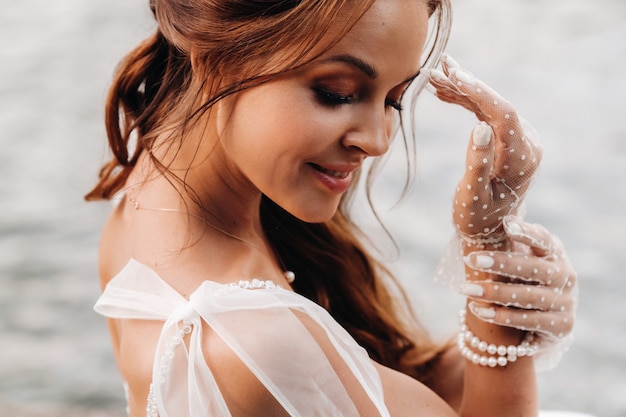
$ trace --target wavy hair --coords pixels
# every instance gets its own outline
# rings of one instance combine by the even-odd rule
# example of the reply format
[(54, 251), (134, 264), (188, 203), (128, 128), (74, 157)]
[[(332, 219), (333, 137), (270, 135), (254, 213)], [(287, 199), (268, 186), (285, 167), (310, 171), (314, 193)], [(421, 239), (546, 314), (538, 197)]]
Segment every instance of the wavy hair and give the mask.
[[(308, 63), (338, 43), (376, 0), (150, 0), (150, 7), (158, 24), (157, 31), (128, 54), (119, 65), (107, 98), (105, 116), (107, 134), (113, 157), (101, 168), (97, 184), (85, 197), (88, 201), (109, 199), (123, 188), (140, 155), (147, 152), (158, 170), (182, 184), (184, 189), (192, 195), (184, 180), (169, 171), (166, 162), (159, 160), (152, 151), (157, 145), (156, 139), (165, 132), (173, 139), (167, 146), (179, 146), (188, 128), (223, 98), (265, 82)], [(269, 241), (281, 261), (296, 273), (295, 291), (323, 306), (367, 351), (374, 360), (428, 383), (430, 368), (444, 347), (433, 342), (415, 318), (404, 293), (389, 271), (369, 253), (364, 244), (364, 237), (348, 215), (353, 188), (343, 199), (338, 211), (329, 222), (313, 224), (300, 221), (264, 196), (260, 208), (261, 219)], [(449, 0), (413, 0), (427, 3), (434, 23), (422, 67), (434, 67), (448, 37), (451, 17)], [(415, 98), (427, 80), (419, 76), (413, 88)], [(404, 133), (404, 143), (408, 150), (410, 142)], [(372, 177), (368, 175), (368, 189)]]

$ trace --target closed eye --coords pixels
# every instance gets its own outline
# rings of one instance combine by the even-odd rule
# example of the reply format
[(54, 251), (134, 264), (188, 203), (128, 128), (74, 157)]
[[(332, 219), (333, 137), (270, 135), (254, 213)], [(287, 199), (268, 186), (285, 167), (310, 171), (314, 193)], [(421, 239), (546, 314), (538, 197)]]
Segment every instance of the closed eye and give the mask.
[(329, 107), (335, 107), (346, 104), (351, 104), (354, 100), (354, 95), (344, 95), (321, 88), (317, 87), (319, 88), (314, 88), (314, 90), (317, 100), (322, 104)]
[(390, 107), (400, 112), (404, 109), (403, 108), (402, 104), (398, 101), (390, 99), (387, 99), (385, 102), (385, 106), (388, 107)]

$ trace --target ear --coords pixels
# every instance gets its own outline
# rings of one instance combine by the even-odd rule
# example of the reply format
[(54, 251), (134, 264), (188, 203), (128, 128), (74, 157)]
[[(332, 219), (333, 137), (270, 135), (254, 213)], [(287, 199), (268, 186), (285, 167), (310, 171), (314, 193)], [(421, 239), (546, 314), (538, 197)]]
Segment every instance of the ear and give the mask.
[(190, 58), (193, 74), (197, 74), (201, 71), (204, 66), (204, 64), (198, 53), (195, 51), (191, 51), (190, 54)]
[(228, 128), (229, 123), (236, 109), (238, 98), (238, 93), (234, 94), (224, 98), (216, 103), (213, 108), (215, 119), (215, 125), (218, 135), (221, 136), (225, 133)]
[[(190, 51), (189, 55), (193, 73), (193, 77), (202, 90), (200, 99), (202, 104), (206, 102), (216, 93), (229, 84), (231, 77), (225, 77), (222, 71), (217, 67), (212, 67), (207, 63), (211, 60), (197, 51)], [(215, 122), (215, 126), (219, 136), (226, 130), (236, 104), (238, 94), (236, 93), (217, 101), (210, 109), (211, 117)]]

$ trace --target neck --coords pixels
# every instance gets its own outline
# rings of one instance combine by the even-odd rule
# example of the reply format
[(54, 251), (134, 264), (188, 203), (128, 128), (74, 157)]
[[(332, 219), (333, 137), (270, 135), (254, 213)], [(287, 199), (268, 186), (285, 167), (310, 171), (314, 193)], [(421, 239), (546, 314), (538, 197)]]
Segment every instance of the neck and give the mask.
[[(210, 123), (190, 130), (180, 142), (180, 146), (155, 146), (154, 156), (164, 165), (168, 167), (168, 173), (155, 172), (153, 163), (146, 154), (142, 159), (143, 172), (153, 171), (158, 175), (152, 175), (154, 182), (163, 185), (158, 187), (159, 203), (162, 207), (172, 206), (185, 211), (193, 216), (202, 218), (230, 234), (239, 236), (245, 239), (251, 239), (262, 234), (259, 213), (261, 193), (231, 161), (217, 137), (216, 128)], [(163, 145), (167, 138), (163, 138)]]
[[(261, 224), (260, 211), (261, 192), (242, 181), (234, 181), (234, 176), (228, 170), (208, 169), (212, 162), (208, 159), (184, 173), (173, 171), (174, 179), (156, 172), (148, 155), (143, 155), (128, 181), (127, 196), (130, 209), (138, 215), (158, 218), (156, 225), (161, 236), (167, 236), (167, 259), (165, 268), (176, 270), (184, 263), (186, 268), (190, 265), (198, 265), (188, 273), (192, 276), (200, 276), (220, 282), (227, 282), (255, 277), (274, 280), (281, 285), (288, 287), (283, 274), (288, 266), (282, 265), (267, 240)], [(184, 178), (184, 187), (179, 178)]]
[[(179, 145), (169, 146), (164, 137), (153, 149), (154, 155), (144, 153), (127, 182), (128, 198), (133, 198), (137, 208), (146, 210), (135, 210), (138, 214), (158, 218), (155, 231), (167, 237), (168, 262), (171, 268), (179, 268), (183, 265), (196, 265), (197, 271), (204, 271), (203, 279), (214, 279), (221, 282), (224, 277), (241, 279), (259, 277), (285, 282), (282, 272), (286, 269), (280, 262), (267, 240), (261, 224), (260, 213), (261, 193), (232, 163), (210, 125), (188, 132)], [(156, 167), (152, 158), (156, 158), (168, 170), (164, 173)]]

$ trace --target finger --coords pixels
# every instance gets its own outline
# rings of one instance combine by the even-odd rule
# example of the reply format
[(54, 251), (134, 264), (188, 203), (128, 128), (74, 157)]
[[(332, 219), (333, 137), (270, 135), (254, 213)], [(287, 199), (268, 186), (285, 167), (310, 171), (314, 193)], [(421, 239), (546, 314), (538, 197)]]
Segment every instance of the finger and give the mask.
[(474, 270), (488, 273), (502, 277), (506, 277), (512, 280), (538, 284), (555, 289), (562, 290), (568, 281), (575, 274), (571, 265), (562, 258), (543, 258), (524, 253), (514, 252), (490, 251), (477, 251), (469, 254), (464, 258), (465, 264)]
[(509, 188), (522, 194), (529, 185), (529, 181), (539, 164), (541, 153), (538, 147), (531, 141), (527, 137), (515, 110), (509, 102), (505, 100), (489, 87), (455, 65), (452, 67), (447, 60), (443, 60), (445, 73), (438, 70), (429, 70), (431, 83), (436, 89), (437, 96), (444, 101), (460, 105), (476, 114), (479, 120), (485, 121), (491, 125), (495, 132), (497, 161), (494, 171), (499, 177), (510, 183)]
[(453, 207), (453, 216), (455, 223), (467, 233), (473, 235), (491, 232), (491, 227), (484, 227), (489, 217), (493, 192), (489, 177), (489, 173), (493, 166), (494, 148), (491, 140), (492, 131), (488, 124), (482, 122), (475, 126), (467, 151), (466, 161), (467, 165), (465, 174), (458, 186)]
[[(500, 156), (496, 167), (496, 171), (508, 170), (512, 173), (525, 177), (533, 174), (539, 164), (541, 157), (541, 150), (529, 139), (513, 106), (496, 92), (487, 85), (459, 67), (451, 57), (444, 55), (442, 62), (444, 73), (437, 75), (447, 77), (449, 81), (446, 85), (449, 90), (448, 93), (457, 92), (456, 97), (447, 96), (445, 101), (454, 102), (474, 112), (480, 120), (486, 121), (493, 127), (499, 145), (496, 154)], [(517, 184), (518, 180), (514, 177), (509, 180), (514, 180), (513, 188), (518, 187), (522, 188), (523, 184)]]
[(460, 66), (450, 55), (446, 54), (442, 54), (442, 59), (441, 61), (443, 70), (445, 74), (449, 74), (450, 70), (453, 69), (458, 69), (461, 67)]
[(452, 69), (448, 78), (458, 91), (458, 103), (469, 109), (473, 109), (480, 120), (485, 120), (491, 125), (495, 133), (498, 145), (497, 152), (500, 157), (497, 171), (502, 172), (507, 170), (509, 174), (523, 177), (532, 176), (539, 164), (541, 154), (539, 148), (527, 137), (517, 114), (511, 103), (507, 101), (485, 84), (461, 69)]
[[(481, 120), (487, 121), (493, 127), (502, 130), (502, 134), (511, 130), (519, 132), (523, 131), (521, 124), (516, 111), (512, 104), (506, 100), (490, 87), (467, 71), (455, 65), (454, 67), (450, 66), (448, 61), (444, 59), (444, 71), (443, 75), (450, 81), (447, 87), (454, 86), (453, 90), (458, 92), (456, 97), (461, 105), (470, 103), (478, 109), (478, 115)], [(508, 146), (514, 138), (508, 135), (502, 135), (503, 143)]]
[(503, 326), (515, 328), (520, 330), (536, 332), (551, 338), (561, 339), (570, 333), (573, 328), (574, 317), (573, 312), (564, 313), (560, 312), (548, 312), (510, 308), (491, 304), (488, 307), (480, 306), (472, 301), (469, 305), (470, 311), (478, 318), (486, 322)]
[[(459, 92), (455, 90), (452, 90), (447, 87), (440, 86), (435, 82), (430, 83), (435, 87), (435, 95), (441, 100), (448, 103), (455, 104), (461, 104), (465, 108), (471, 112), (478, 115), (480, 110), (474, 104), (469, 101), (463, 103), (459, 103)], [(479, 120), (484, 121), (481, 117), (478, 117)]]
[(504, 179), (510, 189), (522, 194), (526, 189), (541, 160), (541, 152), (539, 147), (533, 142), (528, 139), (516, 113), (511, 104), (503, 99), (483, 83), (474, 79), (465, 72), (456, 69), (451, 71), (450, 79), (460, 91), (459, 97), (461, 97), (465, 108), (474, 109), (479, 119), (487, 121), (492, 127), (495, 133), (496, 151), (497, 158), (494, 168), (494, 175)]
[(479, 301), (506, 307), (514, 307), (520, 309), (530, 310), (563, 312), (574, 309), (574, 301), (573, 297), (563, 297), (559, 302), (555, 302), (555, 294), (552, 288), (543, 286), (535, 285), (512, 283), (506, 283), (488, 280), (490, 281), (476, 281), (464, 283), (461, 289), (462, 294), (475, 301)]
[[(477, 183), (482, 190), (489, 181), (489, 175), (493, 166), (494, 148), (492, 139), (493, 135), (491, 127), (486, 122), (480, 122), (473, 129), (466, 153), (466, 164), (467, 164), (465, 177), (470, 182)], [(489, 195), (483, 195), (483, 200)]]
[(521, 243), (529, 247), (535, 255), (544, 257), (557, 254), (562, 252), (562, 245), (558, 239), (542, 226), (538, 224), (534, 224), (526, 223), (519, 219), (512, 216), (506, 216), (503, 220), (505, 231), (511, 240)]
[(450, 79), (448, 75), (436, 69), (424, 69), (422, 71), (428, 74), (431, 85), (434, 87), (437, 97), (452, 104), (460, 105), (476, 115), (480, 121), (487, 121), (485, 116), (475, 102), (467, 98), (465, 93), (458, 88), (454, 82)]
[(477, 251), (471, 253), (464, 257), (464, 263), (472, 269), (514, 279), (546, 285), (555, 273), (555, 269), (552, 261), (516, 252)]

